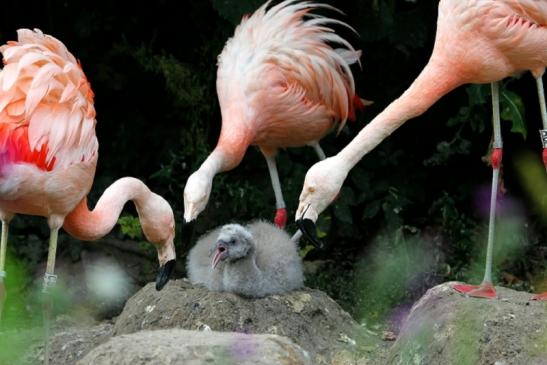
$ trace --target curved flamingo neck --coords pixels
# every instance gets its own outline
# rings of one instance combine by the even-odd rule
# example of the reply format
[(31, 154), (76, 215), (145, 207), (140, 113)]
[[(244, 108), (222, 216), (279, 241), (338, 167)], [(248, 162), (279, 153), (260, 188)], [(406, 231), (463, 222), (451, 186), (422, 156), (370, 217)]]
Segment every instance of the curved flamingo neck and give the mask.
[(397, 99), (389, 105), (367, 125), (358, 134), (337, 156), (343, 160), (348, 171), (356, 165), (361, 159), (365, 155), (373, 149), (386, 138), (408, 120), (421, 115), (443, 96), (452, 90), (464, 83), (457, 73), (453, 70), (432, 58), (420, 74), (406, 91)]
[(87, 205), (87, 198), (84, 197), (74, 210), (66, 216), (63, 227), (69, 234), (80, 240), (91, 241), (99, 239), (109, 233), (115, 225), (125, 204), (130, 200), (134, 202), (140, 215), (141, 211), (140, 207), (145, 206), (151, 195), (151, 191), (140, 180), (133, 178), (123, 178), (118, 180), (108, 187), (103, 194), (92, 211), (90, 211)]
[(242, 111), (243, 107), (229, 107), (222, 109), (222, 115), (223, 121), (220, 136), (217, 145), (213, 151), (198, 169), (204, 173), (212, 180), (215, 175), (220, 172), (228, 171), (239, 165), (243, 158), (247, 149), (252, 142), (256, 134), (256, 131), (249, 119)]
[(227, 171), (232, 169), (239, 165), (245, 154), (247, 149), (254, 139), (256, 135), (258, 126), (254, 125), (254, 118), (248, 115), (244, 112), (245, 106), (229, 106), (222, 109), (222, 126), (219, 138), (215, 151), (223, 156), (222, 163), (219, 171)]

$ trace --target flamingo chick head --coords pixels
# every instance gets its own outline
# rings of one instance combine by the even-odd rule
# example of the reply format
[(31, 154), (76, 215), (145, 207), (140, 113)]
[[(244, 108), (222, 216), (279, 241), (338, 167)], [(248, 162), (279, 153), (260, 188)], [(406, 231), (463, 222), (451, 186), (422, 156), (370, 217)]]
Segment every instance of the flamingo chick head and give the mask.
[(296, 214), (296, 220), (308, 219), (315, 222), (320, 214), (334, 201), (338, 194), (347, 175), (348, 170), (340, 160), (335, 156), (316, 163), (308, 171), (306, 175), (303, 188), (299, 200), (299, 205)]
[(209, 199), (212, 187), (212, 179), (205, 173), (200, 170), (196, 170), (188, 179), (184, 191), (184, 219), (186, 223), (188, 223), (196, 219), (199, 214), (205, 209)]
[(253, 252), (254, 246), (252, 234), (242, 226), (238, 224), (229, 224), (222, 227), (217, 239), (217, 242), (214, 249), (214, 253), (212, 261), (212, 267), (214, 270), (220, 261), (233, 262), (246, 257)]

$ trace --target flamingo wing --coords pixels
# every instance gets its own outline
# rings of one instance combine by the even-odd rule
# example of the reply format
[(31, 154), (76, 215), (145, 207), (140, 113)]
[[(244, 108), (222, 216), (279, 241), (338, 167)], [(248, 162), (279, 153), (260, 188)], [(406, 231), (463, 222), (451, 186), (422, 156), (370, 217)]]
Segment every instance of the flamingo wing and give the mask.
[(4, 67), (0, 72), (0, 153), (4, 155), (3, 162), (21, 162), (34, 164), (41, 169), (49, 171), (55, 168), (61, 168), (92, 159), (97, 154), (98, 144), (95, 133), (95, 111), (93, 101), (93, 93), (79, 63), (60, 41), (37, 30), (20, 29), (18, 33), (18, 42), (11, 41), (0, 47), (0, 51), (3, 55)]
[[(301, 119), (318, 110), (329, 113), (342, 129), (346, 120), (354, 115), (355, 84), (349, 65), (359, 62), (360, 52), (355, 50), (346, 40), (336, 33), (330, 26), (335, 24), (350, 27), (343, 22), (312, 13), (317, 8), (337, 9), (329, 5), (286, 0), (268, 9), (269, 1), (249, 17), (244, 17), (242, 21), (220, 55), (218, 61), (217, 89), (221, 106), (241, 99), (245, 100), (250, 113), (262, 114), (265, 101), (270, 106), (266, 109), (277, 112), (272, 118), (281, 120), (285, 118)], [(286, 115), (279, 114), (283, 109)]]
[(523, 17), (540, 26), (547, 26), (547, 1), (543, 0), (504, 0), (505, 5), (517, 14)]

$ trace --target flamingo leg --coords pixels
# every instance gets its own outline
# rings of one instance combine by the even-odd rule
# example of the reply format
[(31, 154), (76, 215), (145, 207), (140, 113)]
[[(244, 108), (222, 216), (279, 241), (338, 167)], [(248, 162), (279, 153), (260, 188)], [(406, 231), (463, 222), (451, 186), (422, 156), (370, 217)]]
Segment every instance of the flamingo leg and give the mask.
[(47, 262), (46, 271), (43, 283), (44, 305), (43, 307), (44, 323), (45, 347), (44, 364), (49, 365), (50, 347), (49, 343), (50, 335), (51, 316), (53, 305), (53, 301), (51, 289), (55, 288), (57, 280), (57, 275), (54, 274), (58, 235), (59, 227), (51, 228), (51, 230)]
[(276, 202), (276, 214), (274, 220), (275, 224), (280, 228), (285, 228), (287, 221), (287, 215), (286, 206), (284, 200), (280, 181), (278, 173), (275, 159), (275, 155), (264, 154), (266, 159), (270, 175), (271, 181), (275, 196)]
[(546, 104), (544, 88), (542, 78), (540, 75), (536, 80), (541, 113), (543, 125), (543, 130), (540, 130), (540, 136), (542, 141), (543, 151), (542, 155), (544, 164), (547, 171), (547, 108)]
[[(547, 169), (547, 110), (544, 90), (542, 78), (540, 75), (536, 80), (537, 84), (538, 93), (542, 118), (543, 126), (543, 130), (540, 130), (540, 136), (542, 141), (543, 151), (542, 155), (545, 168)], [(536, 300), (542, 300), (547, 301), (547, 292), (537, 294), (531, 299)]]
[(49, 290), (55, 287), (57, 279), (57, 275), (54, 274), (56, 255), (59, 228), (55, 228), (51, 230), (49, 245), (48, 256), (47, 261), (46, 272), (44, 276), (43, 289), (43, 293), (49, 293)]
[(491, 157), (493, 172), (490, 207), (489, 225), (488, 234), (486, 262), (485, 272), (483, 281), (479, 286), (459, 284), (454, 285), (454, 289), (469, 296), (484, 298), (496, 298), (496, 290), (492, 283), (492, 266), (495, 229), (496, 206), (499, 178), (499, 174), (501, 166), (502, 154), (502, 149), (503, 145), (501, 135), (499, 104), (499, 83), (492, 83), (493, 128), (494, 130), (494, 138), (493, 149)]
[(0, 321), (2, 316), (3, 308), (7, 294), (4, 281), (6, 276), (5, 267), (5, 261), (7, 245), (9, 224), (9, 219), (2, 219), (2, 227), (0, 243)]
[(325, 153), (318, 142), (314, 142), (314, 143), (310, 145), (313, 147), (320, 161), (326, 159), (326, 155)]

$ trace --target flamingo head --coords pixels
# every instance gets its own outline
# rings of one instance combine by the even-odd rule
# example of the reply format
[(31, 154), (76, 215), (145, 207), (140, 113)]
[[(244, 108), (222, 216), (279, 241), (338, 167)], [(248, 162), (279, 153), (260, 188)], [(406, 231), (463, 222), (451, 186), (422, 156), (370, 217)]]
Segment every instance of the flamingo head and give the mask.
[(348, 171), (338, 157), (330, 157), (313, 165), (308, 171), (306, 175), (304, 185), (299, 200), (299, 205), (296, 214), (296, 222), (302, 232), (310, 241), (318, 246), (322, 246), (316, 235), (315, 223), (321, 213), (335, 200), (339, 193)]
[(205, 173), (200, 170), (196, 170), (189, 178), (186, 184), (184, 192), (184, 219), (185, 223), (189, 223), (195, 220), (200, 213), (205, 209), (209, 199), (212, 187), (212, 179)]
[[(159, 291), (168, 283), (176, 265), (176, 251), (174, 242), (175, 232), (175, 222), (174, 213), (170, 204), (161, 196), (152, 192), (146, 193), (146, 198), (141, 198), (134, 200), (137, 210), (142, 230), (148, 242), (153, 243), (157, 250), (158, 259), (160, 266), (156, 279), (156, 289)], [(132, 178), (123, 178), (115, 182), (118, 184), (115, 188), (119, 187), (126, 190), (136, 183), (145, 187), (143, 183), (136, 179)]]

